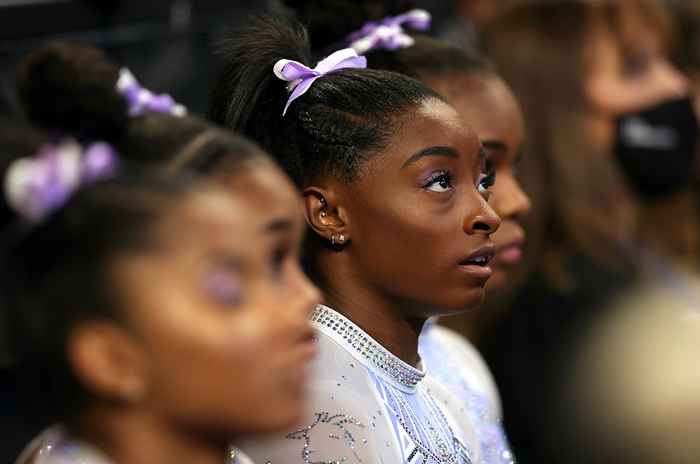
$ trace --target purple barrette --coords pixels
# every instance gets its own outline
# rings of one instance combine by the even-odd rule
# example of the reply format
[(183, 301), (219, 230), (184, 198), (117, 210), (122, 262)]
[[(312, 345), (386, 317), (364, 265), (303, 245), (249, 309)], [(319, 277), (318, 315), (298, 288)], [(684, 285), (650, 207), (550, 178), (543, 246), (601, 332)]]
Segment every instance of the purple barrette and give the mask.
[(357, 51), (358, 54), (363, 54), (375, 49), (383, 49), (393, 51), (402, 48), (406, 48), (411, 46), (416, 42), (413, 38), (404, 32), (403, 25), (408, 26), (415, 30), (424, 31), (430, 28), (431, 22), (431, 14), (425, 10), (419, 9), (414, 9), (404, 14), (392, 17), (388, 17), (380, 21), (370, 22), (366, 23), (360, 30), (352, 34), (348, 37), (349, 47)]
[(131, 72), (127, 68), (122, 68), (117, 83), (117, 91), (127, 100), (129, 116), (138, 116), (148, 112), (164, 113), (176, 116), (183, 116), (187, 114), (186, 108), (182, 105), (175, 102), (173, 98), (167, 94), (156, 94), (142, 87)]
[(288, 89), (290, 95), (282, 114), (284, 116), (291, 103), (306, 92), (317, 79), (331, 72), (346, 68), (363, 69), (367, 67), (366, 58), (358, 55), (356, 51), (350, 48), (346, 48), (335, 52), (319, 62), (316, 67), (312, 69), (301, 63), (295, 61), (284, 59), (279, 60), (274, 66), (273, 70), (276, 76), (281, 80), (290, 82)]
[(84, 150), (74, 139), (67, 139), (56, 145), (46, 145), (41, 148), (38, 154), (33, 157), (15, 160), (8, 169), (5, 180), (5, 193), (8, 204), (21, 216), (32, 221), (37, 221), (64, 205), (68, 200), (80, 187), (112, 174), (116, 169), (118, 162), (115, 150), (107, 143), (99, 142), (91, 144)]

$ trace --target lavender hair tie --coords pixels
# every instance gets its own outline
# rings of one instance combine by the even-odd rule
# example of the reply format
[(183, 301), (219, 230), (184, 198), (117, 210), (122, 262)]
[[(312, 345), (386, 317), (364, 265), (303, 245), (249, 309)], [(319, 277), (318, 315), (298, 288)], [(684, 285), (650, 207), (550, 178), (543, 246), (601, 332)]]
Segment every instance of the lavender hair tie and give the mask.
[(75, 140), (67, 139), (56, 145), (46, 145), (41, 148), (38, 154), (33, 157), (15, 160), (8, 169), (5, 179), (5, 193), (8, 205), (14, 209), (20, 216), (32, 221), (37, 221), (63, 206), (74, 193), (83, 185), (92, 183), (113, 173), (116, 169), (118, 162), (115, 150), (108, 144), (100, 142), (92, 144), (84, 150)]
[(155, 94), (148, 90), (142, 87), (130, 71), (123, 67), (120, 71), (120, 76), (117, 82), (117, 91), (127, 100), (129, 116), (138, 116), (148, 112), (152, 112), (170, 114), (174, 116), (183, 116), (187, 114), (186, 108), (182, 105), (176, 103), (170, 95), (166, 94)]
[(430, 28), (431, 22), (431, 14), (425, 10), (419, 9), (414, 9), (404, 14), (392, 17), (388, 17), (379, 22), (369, 22), (364, 25), (362, 29), (352, 34), (348, 37), (349, 47), (357, 51), (358, 54), (363, 54), (375, 49), (383, 49), (393, 51), (402, 48), (406, 48), (412, 46), (415, 42), (411, 36), (405, 33), (403, 26), (405, 25), (415, 30), (424, 31)]
[(312, 84), (319, 78), (334, 71), (351, 68), (358, 69), (363, 69), (367, 67), (366, 58), (358, 55), (356, 51), (350, 48), (346, 48), (335, 52), (319, 62), (316, 67), (312, 69), (299, 62), (285, 59), (279, 60), (274, 66), (273, 70), (276, 76), (281, 80), (290, 82), (288, 89), (290, 95), (282, 114), (284, 116), (291, 103), (308, 91)]

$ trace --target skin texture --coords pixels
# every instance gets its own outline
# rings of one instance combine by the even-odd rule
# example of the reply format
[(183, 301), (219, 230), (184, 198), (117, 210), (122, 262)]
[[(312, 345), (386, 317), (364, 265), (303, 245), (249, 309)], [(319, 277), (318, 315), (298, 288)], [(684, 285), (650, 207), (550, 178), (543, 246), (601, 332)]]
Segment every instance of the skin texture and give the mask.
[(88, 322), (76, 329), (70, 347), (71, 358), (81, 379), (98, 398), (86, 408), (79, 425), (80, 432), (117, 462), (144, 463), (175, 462), (221, 462), (227, 444), (239, 434), (276, 430), (291, 425), (301, 413), (306, 363), (316, 354), (307, 315), (321, 296), (299, 269), (299, 251), (303, 228), (299, 198), (288, 179), (267, 160), (252, 160), (241, 175), (228, 178), (236, 197), (223, 190), (196, 192), (174, 207), (154, 231), (158, 246), (149, 252), (119, 258), (112, 267), (113, 280), (124, 310), (124, 323)]
[[(382, 153), (372, 157), (362, 166), (359, 178), (349, 185), (331, 178), (321, 179), (305, 189), (307, 217), (316, 233), (328, 239), (334, 234), (342, 234), (348, 239), (343, 246), (321, 252), (317, 264), (324, 281), (325, 296), (330, 305), (346, 315), (395, 354), (409, 363), (417, 362), (417, 338), (424, 321), (430, 316), (456, 313), (477, 307), (483, 301), (485, 284), (491, 273), (490, 268), (464, 265), (478, 251), (494, 252), (490, 236), (499, 226), (500, 220), (486, 201), (490, 193), (479, 186), (485, 187), (485, 154), (473, 130), (466, 125), (452, 107), (432, 98), (408, 114)], [(434, 150), (434, 156), (415, 156), (431, 147), (447, 147), (448, 150)]]
[(491, 189), (492, 195), (489, 203), (502, 220), (501, 226), (492, 236), (496, 249), (496, 255), (492, 265), (493, 273), (487, 284), (487, 293), (497, 292), (512, 284), (515, 272), (522, 259), (522, 249), (525, 242), (525, 232), (521, 223), (523, 218), (530, 210), (530, 200), (522, 188), (516, 176), (517, 165), (522, 155), (522, 147), (524, 139), (524, 123), (521, 110), (511, 91), (501, 79), (493, 74), (482, 73), (473, 75), (459, 75), (447, 77), (428, 77), (423, 80), (447, 98), (460, 114), (473, 128), (489, 155), (489, 161), (496, 171), (496, 182)]

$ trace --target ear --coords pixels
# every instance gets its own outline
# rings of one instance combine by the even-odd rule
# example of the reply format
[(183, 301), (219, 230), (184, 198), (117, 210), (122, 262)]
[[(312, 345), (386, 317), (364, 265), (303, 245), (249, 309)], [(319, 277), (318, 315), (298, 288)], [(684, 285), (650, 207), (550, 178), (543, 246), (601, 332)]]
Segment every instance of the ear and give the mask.
[(146, 357), (141, 346), (134, 337), (123, 328), (113, 323), (105, 321), (89, 321), (81, 324), (75, 328), (69, 337), (67, 348), (68, 359), (81, 383), (90, 391), (100, 397), (136, 404), (146, 396), (148, 383)]
[(343, 236), (343, 243), (350, 238), (350, 229), (349, 216), (346, 207), (341, 204), (341, 196), (335, 188), (326, 188), (315, 186), (311, 186), (304, 189), (303, 194), (306, 220), (315, 233), (324, 238), (330, 242), (336, 240), (333, 238)]

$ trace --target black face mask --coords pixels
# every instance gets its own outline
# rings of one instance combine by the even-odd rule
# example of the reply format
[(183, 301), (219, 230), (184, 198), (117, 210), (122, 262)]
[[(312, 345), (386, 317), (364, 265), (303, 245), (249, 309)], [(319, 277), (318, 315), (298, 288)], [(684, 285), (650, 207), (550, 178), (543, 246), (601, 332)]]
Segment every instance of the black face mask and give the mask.
[(622, 169), (631, 184), (641, 196), (648, 198), (658, 198), (681, 191), (690, 185), (695, 177), (695, 161), (699, 130), (692, 99), (683, 98), (664, 102), (637, 113), (625, 114), (617, 119), (614, 148), (614, 153)]

